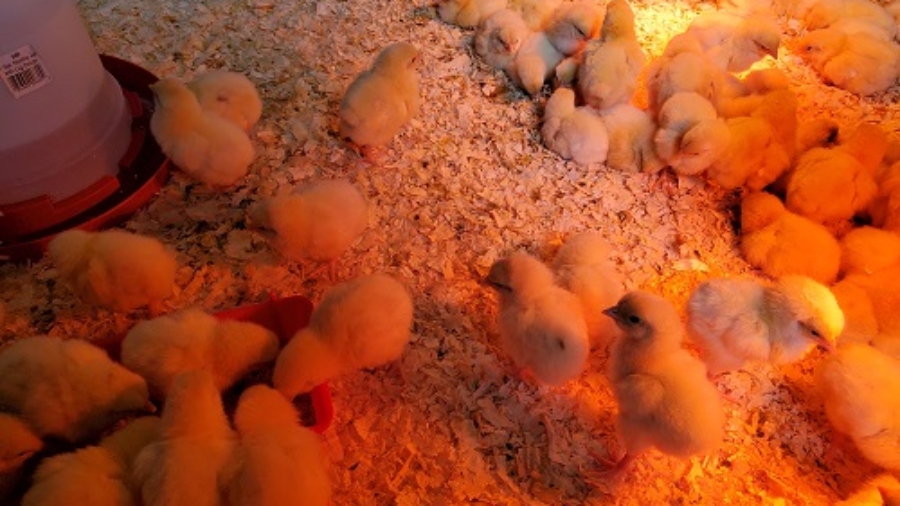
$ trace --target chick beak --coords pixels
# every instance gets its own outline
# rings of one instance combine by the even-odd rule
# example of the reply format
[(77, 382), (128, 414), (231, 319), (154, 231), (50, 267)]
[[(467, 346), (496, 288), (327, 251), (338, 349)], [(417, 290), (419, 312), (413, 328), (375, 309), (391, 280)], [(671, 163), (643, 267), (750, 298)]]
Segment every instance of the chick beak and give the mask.
[(833, 354), (835, 351), (835, 347), (833, 343), (824, 338), (820, 338), (822, 339), (817, 339), (816, 343), (818, 347), (819, 347), (829, 354)]
[(144, 412), (151, 413), (155, 413), (157, 412), (157, 408), (152, 402), (148, 400), (146, 404), (144, 405), (143, 410)]
[(602, 313), (608, 316), (614, 320), (614, 321), (619, 322), (622, 320), (619, 310), (618, 306), (613, 306), (602, 311)]

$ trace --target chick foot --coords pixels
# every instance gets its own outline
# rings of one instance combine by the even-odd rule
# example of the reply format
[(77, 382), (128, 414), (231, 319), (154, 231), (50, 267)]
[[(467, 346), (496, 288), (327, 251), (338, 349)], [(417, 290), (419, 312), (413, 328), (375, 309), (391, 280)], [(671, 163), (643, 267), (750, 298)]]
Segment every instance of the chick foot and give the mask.
[(593, 451), (594, 450), (588, 450), (592, 457), (601, 465), (601, 469), (586, 473), (585, 481), (596, 486), (600, 486), (605, 485), (611, 482), (618, 482), (622, 480), (631, 467), (636, 458), (636, 454), (631, 454), (627, 452), (617, 461), (612, 460)]

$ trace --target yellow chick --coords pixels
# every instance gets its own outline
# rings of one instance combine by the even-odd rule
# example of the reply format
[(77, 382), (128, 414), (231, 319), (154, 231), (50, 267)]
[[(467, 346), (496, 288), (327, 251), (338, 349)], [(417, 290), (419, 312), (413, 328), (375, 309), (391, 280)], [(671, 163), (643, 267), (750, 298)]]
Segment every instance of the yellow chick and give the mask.
[(34, 473), (32, 485), (22, 499), (21, 506), (56, 506), (64, 504), (100, 506), (135, 506), (139, 504), (132, 488), (130, 474), (132, 461), (141, 449), (159, 436), (160, 419), (156, 417), (144, 417), (133, 420), (120, 430), (102, 440), (98, 446), (90, 446), (48, 458), (42, 461)]
[(836, 28), (824, 28), (809, 32), (796, 41), (796, 51), (822, 77), (825, 82), (858, 95), (869, 95), (883, 91), (889, 88), (896, 82), (900, 68), (900, 45), (892, 40), (886, 40), (863, 33), (847, 34)]
[(438, 14), (441, 20), (447, 23), (465, 28), (473, 28), (478, 26), (494, 13), (507, 7), (507, 0), (438, 0), (436, 5)]
[(772, 286), (748, 278), (715, 278), (700, 284), (690, 295), (687, 305), (687, 326), (690, 339), (700, 350), (703, 359), (712, 375), (742, 368), (749, 362), (767, 362), (779, 365), (801, 360), (815, 345), (831, 350), (844, 325), (844, 316), (829, 288), (806, 277), (792, 275), (779, 278)]
[(577, 0), (570, 2), (563, 2), (554, 12), (543, 31), (553, 46), (564, 56), (571, 56), (582, 50), (587, 42), (597, 36), (604, 20), (604, 11), (594, 2), (590, 0)]
[(742, 72), (750, 68), (753, 64), (766, 56), (777, 57), (782, 35), (780, 28), (770, 14), (756, 14), (744, 15), (726, 10), (706, 12), (696, 17), (691, 23), (685, 33), (696, 40), (704, 52), (717, 67), (730, 72)]
[(300, 330), (285, 346), (277, 358), (273, 375), (273, 385), (288, 399), (310, 391), (316, 386), (335, 377), (357, 370), (377, 367), (399, 359), (409, 341), (413, 315), (413, 302), (407, 289), (394, 278), (385, 274), (372, 274), (335, 286), (328, 291), (319, 305), (314, 309), (308, 326)]
[(868, 212), (871, 217), (873, 225), (892, 232), (900, 233), (900, 160), (880, 173), (877, 181), (878, 189), (876, 196), (871, 202), (868, 208)]
[(695, 176), (703, 173), (719, 159), (728, 148), (731, 142), (731, 132), (724, 121), (718, 118), (710, 120), (701, 120), (683, 134), (677, 150), (668, 160), (668, 165), (677, 174), (683, 176)]
[(553, 385), (560, 385), (579, 376), (585, 368), (590, 346), (587, 326), (580, 300), (577, 296), (556, 284), (553, 272), (539, 260), (525, 253), (514, 253), (507, 258), (497, 261), (492, 265), (485, 281), (499, 293), (500, 305), (498, 317), (501, 349), (511, 358), (522, 377)]
[(545, 146), (565, 159), (570, 159), (580, 164), (602, 163), (606, 160), (608, 149), (608, 135), (604, 121), (588, 106), (576, 107), (574, 90), (561, 87), (556, 89), (546, 103), (540, 132)]
[(293, 193), (273, 197), (249, 209), (249, 215), (252, 223), (274, 231), (269, 241), (284, 257), (292, 261), (313, 260), (319, 262), (329, 262), (333, 277), (337, 259), (356, 242), (368, 224), (368, 204), (361, 192), (346, 179), (313, 181), (295, 189)]
[(52, 436), (76, 443), (94, 436), (131, 412), (151, 409), (146, 382), (139, 376), (111, 360), (105, 351), (85, 341), (78, 339), (63, 340), (55, 337), (36, 336), (17, 340), (0, 352), (0, 404), (4, 410), (19, 416), (41, 437)]
[(884, 6), (865, 0), (816, 0), (805, 11), (800, 13), (806, 29), (810, 31), (825, 28), (834, 28), (846, 34), (854, 34), (863, 33), (886, 40), (894, 38), (898, 33), (898, 25), (896, 21)]
[(774, 195), (763, 192), (752, 192), (745, 195), (741, 202), (741, 226), (740, 249), (746, 261), (773, 278), (792, 274), (803, 275), (824, 284), (832, 284), (838, 276), (841, 259), (841, 250), (837, 240), (824, 226), (786, 210), (783, 203)]
[(563, 0), (508, 0), (508, 8), (517, 12), (521, 15), (529, 29), (533, 31), (542, 31), (546, 27), (557, 10), (563, 5)]
[(641, 45), (637, 42), (634, 24), (634, 15), (626, 0), (613, 0), (608, 4), (599, 39), (589, 40), (584, 50), (583, 60), (577, 71), (577, 88), (585, 103), (590, 106), (600, 110), (630, 101), (635, 92), (639, 76), (646, 62), (646, 56)]
[(728, 130), (726, 147), (719, 156), (714, 158), (706, 173), (710, 180), (723, 188), (732, 189), (745, 186), (751, 190), (761, 190), (773, 182), (790, 167), (791, 158), (777, 138), (775, 130), (768, 120), (757, 117), (739, 117), (726, 120), (723, 125)]
[(220, 394), (209, 374), (202, 370), (192, 370), (180, 374), (176, 377), (163, 407), (158, 438), (143, 448), (134, 459), (132, 477), (140, 498), (140, 503), (146, 506), (218, 506), (222, 504), (220, 485), (224, 476), (223, 471), (236, 448), (237, 439), (223, 410)]
[(862, 486), (843, 501), (838, 501), (834, 506), (900, 506), (900, 481), (890, 473), (884, 473), (875, 476), (866, 481)]
[(277, 391), (265, 385), (255, 385), (244, 391), (239, 400), (234, 416), (234, 423), (239, 439), (239, 444), (224, 471), (228, 504), (236, 506), (329, 506), (331, 498), (331, 487), (320, 437), (312, 431), (300, 425), (295, 407)]
[(677, 92), (667, 99), (660, 109), (657, 116), (658, 129), (654, 135), (654, 145), (656, 154), (664, 161), (669, 162), (675, 159), (681, 150), (681, 143), (686, 132), (702, 121), (715, 121), (718, 116), (716, 109), (710, 101), (695, 92)]
[(154, 238), (119, 230), (92, 232), (73, 229), (58, 234), (48, 245), (48, 253), (61, 281), (68, 286), (86, 303), (100, 305), (120, 311), (129, 311), (145, 305), (153, 305), (169, 296), (175, 287), (175, 272), (178, 265), (174, 253)]
[(340, 137), (347, 138), (367, 156), (371, 155), (373, 150), (388, 144), (400, 130), (404, 126), (416, 115), (420, 107), (418, 66), (419, 52), (414, 45), (404, 42), (389, 44), (378, 54), (370, 68), (356, 76), (347, 88), (340, 104)]
[(900, 408), (896, 402), (900, 391), (900, 362), (869, 346), (858, 344), (847, 344), (819, 365), (816, 371), (815, 380), (823, 398), (826, 415), (834, 429), (850, 437), (862, 455), (879, 466), (894, 471), (900, 470)]
[(663, 104), (674, 94), (680, 91), (689, 91), (694, 92), (711, 101), (715, 99), (717, 86), (723, 78), (723, 71), (714, 65), (705, 54), (692, 51), (685, 51), (669, 56), (662, 56), (650, 62), (646, 70), (647, 78), (648, 105), (650, 110), (657, 114)]
[(211, 70), (198, 75), (186, 84), (196, 96), (203, 111), (212, 112), (231, 121), (248, 133), (259, 120), (262, 114), (263, 105), (257, 89), (250, 79), (240, 73), (223, 70)]
[(506, 71), (510, 68), (518, 51), (525, 39), (529, 36), (531, 32), (520, 14), (510, 9), (500, 9), (489, 16), (478, 26), (473, 43), (476, 54), (483, 58), (488, 65), (496, 69)]
[(675, 308), (665, 298), (643, 291), (627, 293), (615, 306), (604, 311), (618, 325), (623, 334), (613, 342), (608, 375), (619, 407), (616, 422), (617, 432), (625, 447), (625, 455), (608, 471), (615, 474), (625, 471), (639, 454), (653, 447), (664, 453), (682, 458), (708, 453), (719, 446), (724, 436), (724, 414), (719, 393), (713, 384), (708, 380), (704, 364), (683, 348), (684, 327)]
[(279, 351), (280, 345), (277, 335), (255, 323), (226, 320), (222, 322), (199, 308), (188, 308), (178, 312), (137, 323), (125, 336), (121, 345), (121, 361), (124, 366), (146, 378), (153, 399), (162, 400), (166, 398), (176, 376), (182, 372), (195, 369), (203, 369), (211, 375), (218, 391), (223, 391), (234, 384), (253, 369), (274, 361)]
[(43, 441), (35, 434), (24, 420), (12, 414), (0, 412), (0, 475), (9, 475), (20, 469), (25, 462), (44, 447)]
[(253, 144), (241, 127), (215, 113), (204, 111), (194, 93), (183, 83), (174, 79), (166, 78), (149, 85), (154, 94), (155, 109), (150, 121), (150, 130), (162, 150), (175, 165), (191, 177), (205, 184), (215, 187), (226, 187), (234, 185), (247, 174), (255, 156)]
[(516, 85), (522, 88), (531, 96), (537, 95), (541, 90), (546, 80), (555, 74), (556, 67), (566, 58), (560, 51), (556, 49), (544, 32), (531, 32), (521, 45), (514, 58), (512, 64), (507, 70), (508, 75)]
[(658, 173), (666, 164), (659, 158), (654, 146), (654, 138), (656, 126), (651, 113), (643, 110), (631, 104), (621, 104), (599, 111), (606, 127), (609, 141), (606, 165), (613, 170), (628, 172)]

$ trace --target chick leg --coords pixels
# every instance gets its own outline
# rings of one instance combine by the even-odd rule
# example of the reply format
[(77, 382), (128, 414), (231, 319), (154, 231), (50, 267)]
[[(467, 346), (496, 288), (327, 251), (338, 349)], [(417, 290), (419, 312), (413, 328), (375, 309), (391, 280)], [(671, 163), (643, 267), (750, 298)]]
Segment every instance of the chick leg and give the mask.
[(607, 483), (611, 481), (620, 481), (631, 467), (638, 454), (626, 452), (621, 458), (616, 461), (612, 460), (607, 457), (597, 454), (592, 450), (588, 450), (591, 455), (601, 466), (600, 470), (587, 473), (585, 477), (585, 481), (594, 485)]

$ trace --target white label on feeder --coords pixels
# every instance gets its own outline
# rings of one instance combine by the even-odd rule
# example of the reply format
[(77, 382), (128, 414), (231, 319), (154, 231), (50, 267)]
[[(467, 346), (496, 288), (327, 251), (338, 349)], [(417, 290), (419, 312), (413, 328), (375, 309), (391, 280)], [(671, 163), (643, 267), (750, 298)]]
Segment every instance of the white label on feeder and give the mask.
[(13, 96), (17, 99), (42, 87), (51, 81), (51, 77), (37, 53), (29, 44), (14, 51), (0, 55), (0, 75)]

